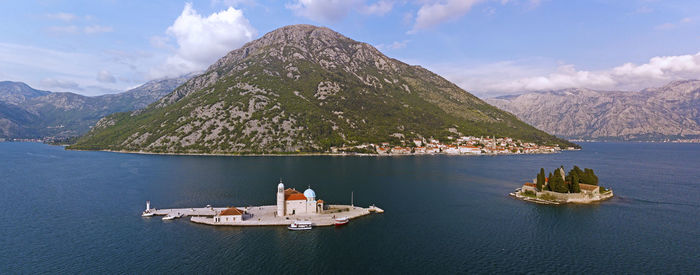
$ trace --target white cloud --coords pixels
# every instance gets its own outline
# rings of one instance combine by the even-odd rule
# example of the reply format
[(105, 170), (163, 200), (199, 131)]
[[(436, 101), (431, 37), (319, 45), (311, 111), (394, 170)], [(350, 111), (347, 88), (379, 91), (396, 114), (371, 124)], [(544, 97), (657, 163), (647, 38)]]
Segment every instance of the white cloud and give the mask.
[(405, 41), (394, 41), (393, 43), (389, 44), (379, 44), (375, 46), (375, 47), (381, 51), (401, 49), (406, 47), (409, 41), (407, 40), (403, 40)]
[(662, 23), (664, 24), (660, 24), (654, 27), (654, 29), (659, 30), (669, 30), (674, 28), (677, 26), (673, 23)]
[(81, 28), (75, 25), (68, 25), (64, 26), (51, 26), (47, 28), (47, 31), (54, 35), (58, 35), (69, 34), (71, 35), (83, 33), (86, 34), (97, 34), (101, 33), (112, 32), (113, 28), (108, 26), (94, 25)]
[[(145, 81), (144, 76), (148, 73), (143, 69), (153, 67), (165, 59), (165, 55), (154, 55), (150, 53), (112, 50), (103, 52), (89, 53), (83, 53), (74, 51), (58, 50), (39, 47), (0, 42), (0, 74), (5, 79), (25, 82), (35, 88), (60, 92), (76, 92), (86, 95), (94, 95), (124, 91), (124, 88)], [(129, 79), (113, 82), (101, 82), (97, 79), (95, 68), (103, 68), (111, 74), (119, 75), (120, 79), (124, 78)]]
[(242, 4), (243, 5), (256, 5), (256, 1), (252, 0), (211, 0), (211, 6), (222, 5), (226, 6), (235, 7)]
[(696, 79), (700, 74), (700, 53), (688, 55), (652, 57), (647, 63), (642, 64), (626, 63), (609, 69), (593, 71), (580, 70), (569, 64), (560, 65), (554, 70), (548, 70), (544, 66), (525, 61), (502, 62), (477, 66), (467, 70), (457, 70), (454, 65), (436, 66), (435, 70), (468, 91), (472, 91), (478, 94), (490, 96), (540, 90), (552, 90), (568, 88), (585, 88), (607, 90), (635, 90), (662, 85), (670, 81), (685, 79)]
[(669, 22), (661, 24), (658, 25), (653, 28), (656, 30), (669, 30), (674, 29), (693, 22), (694, 20), (695, 22), (695, 18), (689, 17), (685, 17), (675, 23)]
[(419, 30), (427, 29), (446, 21), (453, 20), (462, 16), (471, 10), (472, 6), (484, 0), (448, 0), (446, 1), (429, 1), (430, 3), (423, 4), (417, 12), (415, 24), (411, 32), (415, 32)]
[(67, 80), (63, 80), (51, 78), (46, 78), (42, 80), (41, 79), (41, 84), (46, 87), (53, 88), (81, 91), (83, 90), (78, 83), (73, 81)]
[[(176, 40), (177, 46), (173, 55), (168, 57), (163, 67), (151, 72), (151, 77), (173, 76), (204, 69), (227, 53), (241, 46), (255, 37), (256, 31), (244, 16), (242, 11), (231, 7), (225, 10), (203, 17), (194, 10), (191, 4), (187, 2), (181, 14), (165, 32)], [(161, 39), (156, 44), (165, 41)]]
[(116, 81), (116, 79), (109, 71), (105, 70), (100, 70), (102, 71), (98, 72), (97, 77), (96, 79), (100, 82), (107, 83), (115, 83)]
[(351, 11), (355, 10), (365, 14), (384, 15), (392, 10), (395, 1), (387, 0), (380, 0), (368, 4), (366, 0), (297, 0), (293, 3), (287, 4), (285, 8), (292, 10), (295, 15), (305, 17), (318, 22), (336, 22), (347, 16)]
[(113, 28), (108, 26), (94, 25), (90, 26), (88, 26), (84, 27), (84, 33), (87, 34), (94, 34), (101, 33), (112, 32), (113, 30)]
[(58, 13), (46, 14), (46, 18), (47, 17), (51, 19), (59, 20), (69, 22), (76, 19), (78, 17), (74, 14), (61, 12)]
[(360, 10), (364, 13), (369, 14), (383, 15), (389, 12), (393, 9), (394, 3), (393, 1), (381, 0), (377, 1), (377, 2), (363, 6)]
[(73, 25), (69, 25), (67, 26), (51, 26), (47, 28), (48, 32), (55, 35), (68, 34), (75, 34), (79, 33), (79, 29), (77, 26)]
[(298, 16), (306, 17), (314, 21), (329, 22), (334, 22), (343, 18), (351, 11), (353, 7), (357, 6), (362, 1), (356, 0), (298, 0), (293, 4), (287, 4), (286, 8), (291, 10)]

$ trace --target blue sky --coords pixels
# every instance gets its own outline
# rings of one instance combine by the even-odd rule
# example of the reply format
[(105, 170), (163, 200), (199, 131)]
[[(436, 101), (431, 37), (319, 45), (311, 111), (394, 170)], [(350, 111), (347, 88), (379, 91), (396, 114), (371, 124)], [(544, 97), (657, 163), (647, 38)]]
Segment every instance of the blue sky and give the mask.
[(578, 87), (607, 90), (632, 90), (661, 85), (671, 80), (697, 78), (700, 74), (700, 1), (608, 0), (577, 1), (573, 0), (417, 0), (413, 1), (369, 0), (289, 0), (275, 1), (253, 0), (163, 1), (45, 1), (1, 1), (3, 18), (0, 22), (0, 80), (23, 81), (36, 88), (54, 91), (67, 91), (90, 95), (120, 92), (149, 80), (203, 69), (230, 50), (281, 26), (302, 23), (326, 26), (356, 40), (372, 44), (389, 56), (411, 64), (420, 65), (438, 73), (476, 95), (484, 97), (538, 90)]

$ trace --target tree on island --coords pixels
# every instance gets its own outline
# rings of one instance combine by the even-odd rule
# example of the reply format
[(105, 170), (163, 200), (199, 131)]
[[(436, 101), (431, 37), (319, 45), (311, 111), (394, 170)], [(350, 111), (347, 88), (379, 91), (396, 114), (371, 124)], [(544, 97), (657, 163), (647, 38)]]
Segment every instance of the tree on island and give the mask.
[(579, 183), (579, 178), (577, 174), (572, 173), (571, 176), (571, 192), (574, 193), (580, 193), (581, 191)]
[(543, 186), (545, 182), (545, 173), (544, 168), (541, 168), (540, 172), (538, 173), (537, 178), (536, 186), (538, 191), (542, 191)]
[(589, 168), (585, 168), (582, 175), (581, 179), (584, 184), (597, 185), (598, 185), (598, 178), (595, 174), (593, 170)]
[(551, 172), (548, 174), (547, 189), (547, 190), (552, 191), (553, 191), (552, 184), (552, 180), (553, 176)]
[(549, 179), (549, 183), (551, 187), (552, 191), (554, 191), (560, 193), (568, 193), (569, 189), (567, 185), (564, 181), (564, 175), (560, 172), (564, 169), (556, 169), (552, 178)]

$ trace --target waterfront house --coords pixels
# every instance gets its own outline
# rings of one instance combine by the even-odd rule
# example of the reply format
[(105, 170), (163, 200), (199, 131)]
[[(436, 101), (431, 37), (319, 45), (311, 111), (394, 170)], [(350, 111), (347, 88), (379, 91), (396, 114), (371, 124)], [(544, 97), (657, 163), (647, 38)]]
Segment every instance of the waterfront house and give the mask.
[(387, 147), (377, 147), (377, 149), (376, 150), (379, 155), (384, 155), (389, 154), (390, 149)]
[(462, 154), (481, 154), (481, 150), (479, 147), (471, 146), (459, 146), (459, 152)]
[(232, 207), (221, 211), (213, 218), (214, 222), (220, 224), (224, 224), (243, 221), (243, 211), (240, 210), (234, 207)]
[(535, 193), (537, 193), (538, 192), (536, 186), (536, 184), (528, 182), (524, 184), (521, 189), (523, 193), (524, 192), (529, 191)]
[(581, 191), (581, 193), (587, 194), (598, 195), (600, 194), (600, 187), (596, 185), (592, 185), (580, 183), (579, 184)]
[(447, 154), (455, 155), (460, 154), (459, 148), (455, 145), (447, 145), (443, 151), (444, 152)]
[(412, 153), (411, 152), (411, 149), (406, 147), (401, 147), (397, 146), (397, 147), (392, 148), (391, 152), (394, 154), (399, 154), (403, 155)]

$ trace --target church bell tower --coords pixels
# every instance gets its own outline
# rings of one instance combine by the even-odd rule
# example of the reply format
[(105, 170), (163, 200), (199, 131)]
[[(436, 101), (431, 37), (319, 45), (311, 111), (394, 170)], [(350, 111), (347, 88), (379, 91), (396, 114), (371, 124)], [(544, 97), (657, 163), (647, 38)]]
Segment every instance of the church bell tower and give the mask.
[(284, 189), (284, 185), (280, 179), (280, 183), (278, 184), (277, 191), (277, 216), (280, 217), (285, 215), (285, 200)]

